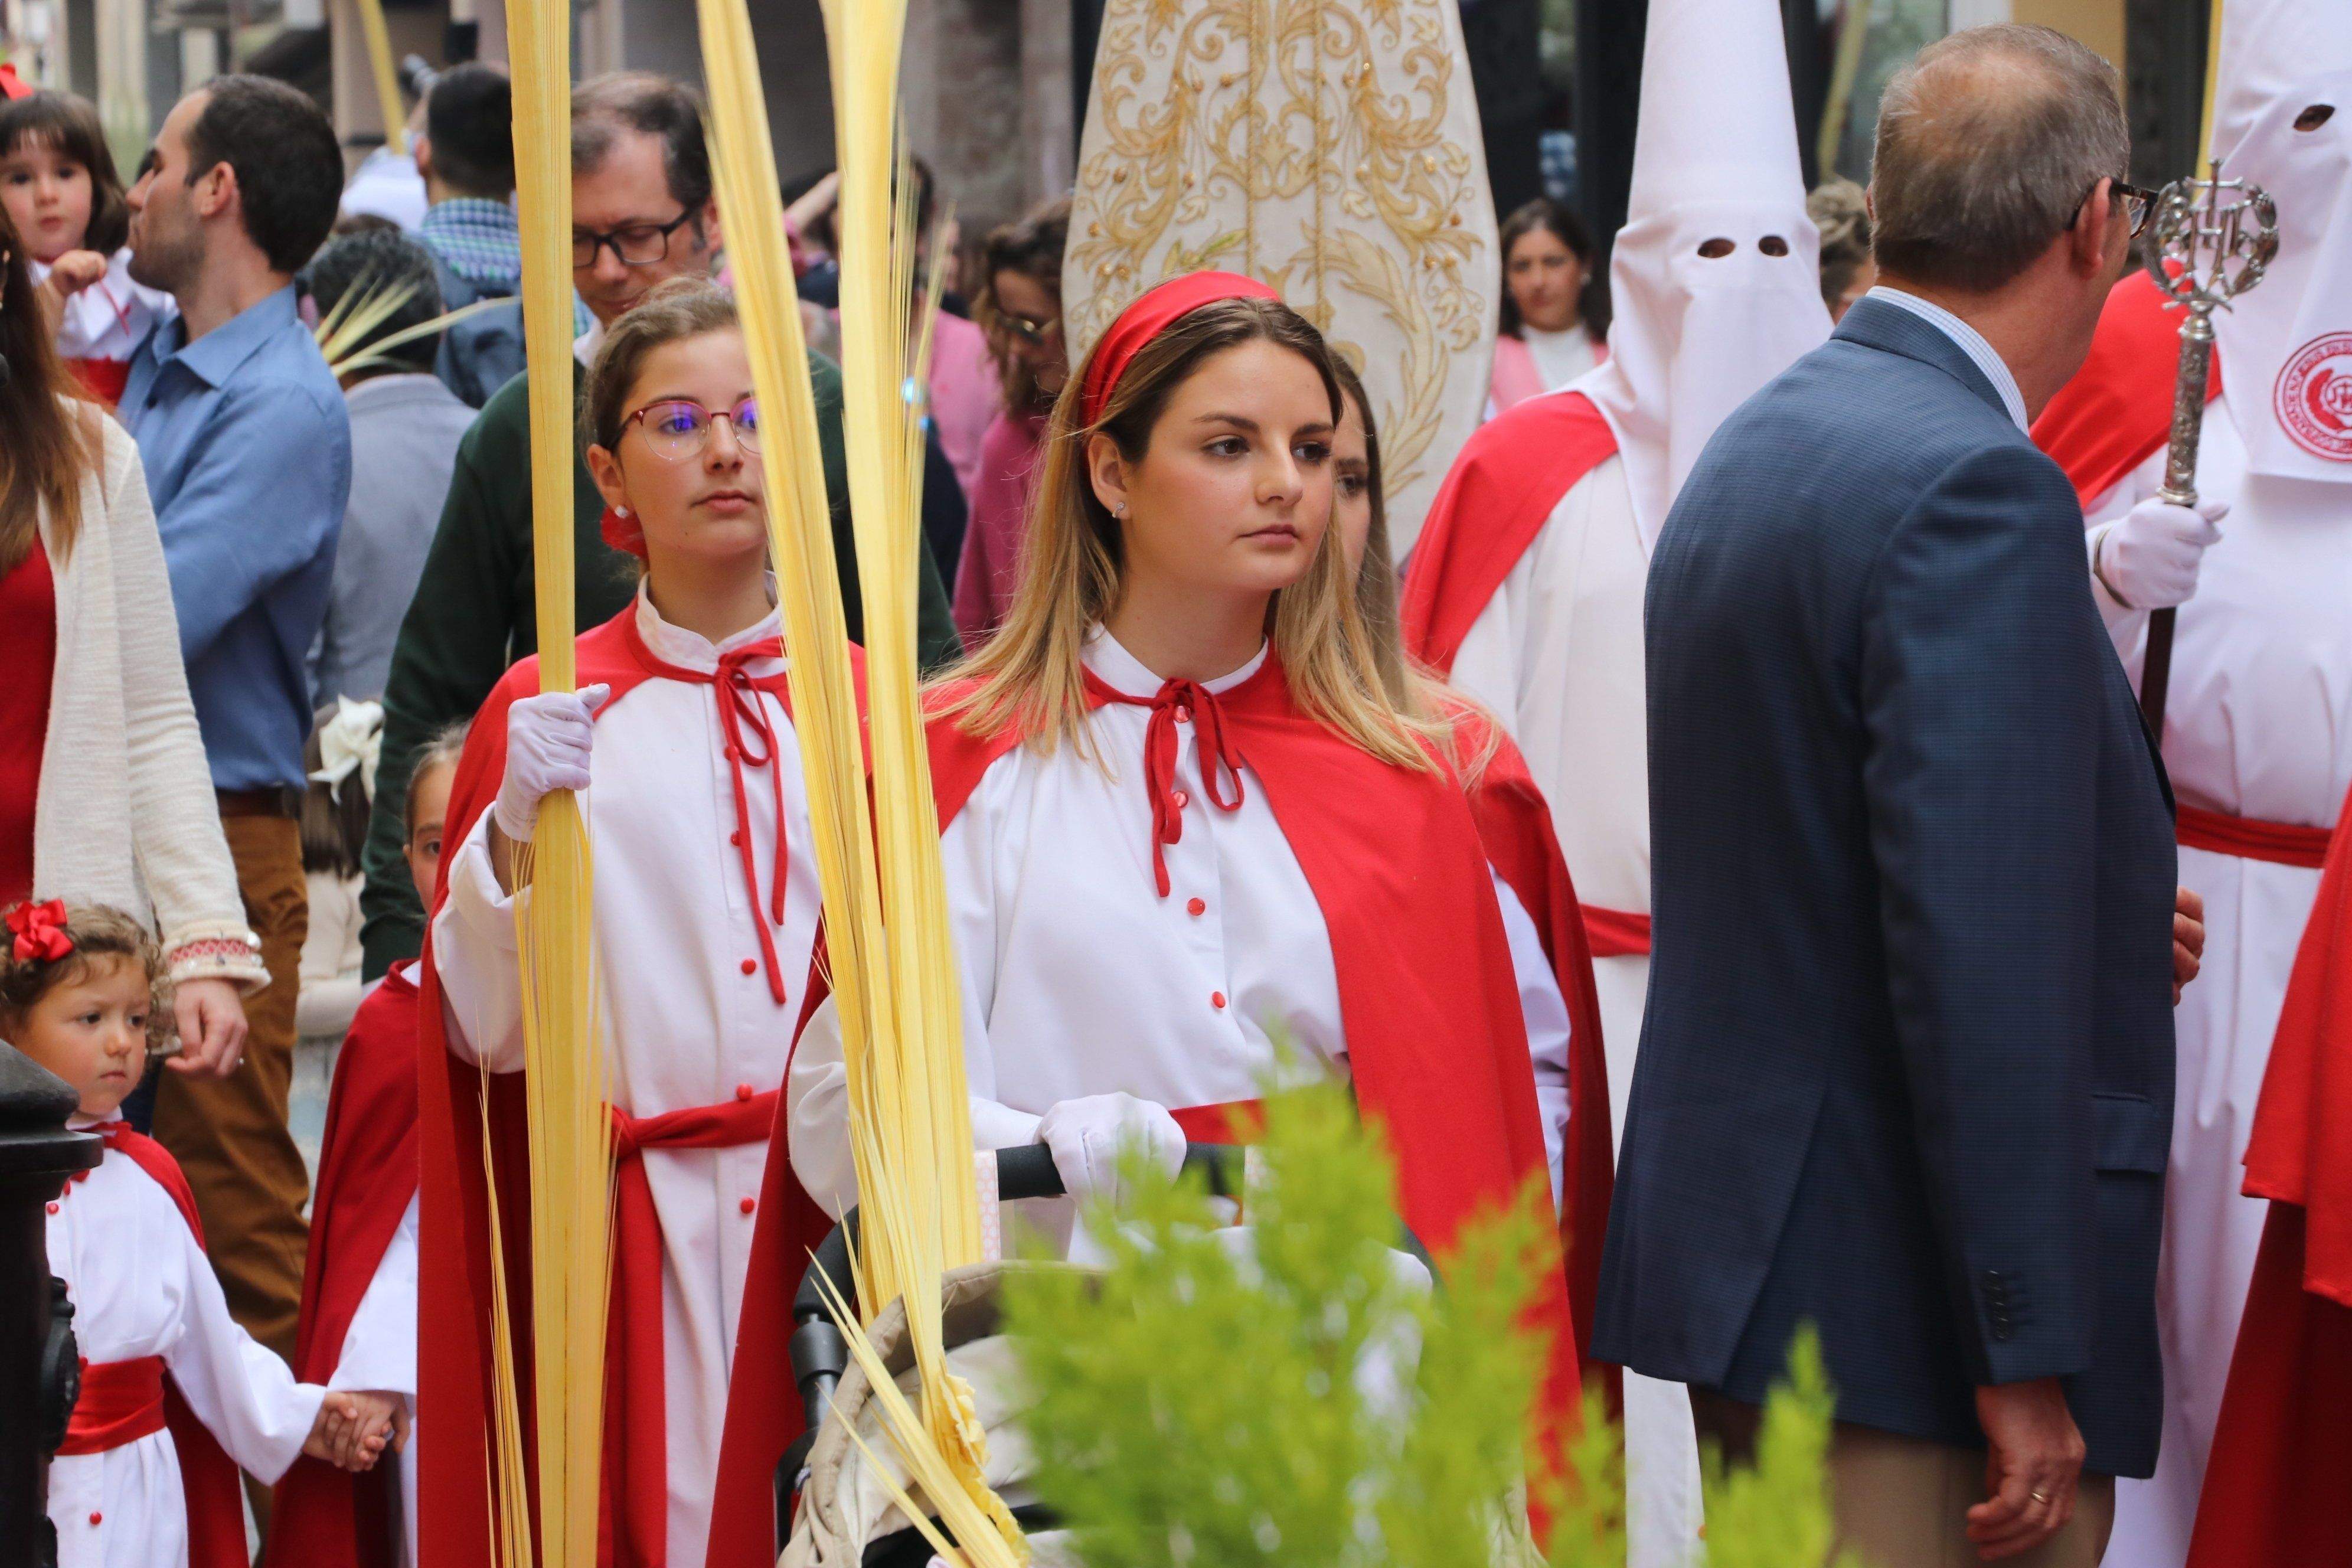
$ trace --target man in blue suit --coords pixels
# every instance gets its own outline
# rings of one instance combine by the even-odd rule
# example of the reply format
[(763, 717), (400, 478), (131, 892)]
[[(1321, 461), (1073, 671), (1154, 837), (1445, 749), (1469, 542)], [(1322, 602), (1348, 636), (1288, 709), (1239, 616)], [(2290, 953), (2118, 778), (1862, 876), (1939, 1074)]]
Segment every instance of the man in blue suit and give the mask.
[(2129, 145), (2112, 68), (2054, 31), (2003, 25), (1959, 33), (1927, 49), (1886, 89), (1873, 172), (1881, 285), (1850, 310), (1832, 339), (1743, 405), (1713, 437), (1675, 501), (1653, 558), (1646, 616), (1655, 950), (1595, 1325), (1595, 1356), (1691, 1385), (1700, 1430), (1737, 1456), (1801, 1324), (1817, 1327), (1839, 1399), (1832, 1477), (1841, 1539), (1875, 1568), (1989, 1559), (2093, 1568), (2112, 1520), (2113, 1477), (2150, 1472), (2162, 1408), (2154, 1298), (2173, 1085), (2175, 856), (2168, 788), (2091, 597), (2077, 499), (2024, 426), (2080, 365), (2146, 200), (2123, 184)]

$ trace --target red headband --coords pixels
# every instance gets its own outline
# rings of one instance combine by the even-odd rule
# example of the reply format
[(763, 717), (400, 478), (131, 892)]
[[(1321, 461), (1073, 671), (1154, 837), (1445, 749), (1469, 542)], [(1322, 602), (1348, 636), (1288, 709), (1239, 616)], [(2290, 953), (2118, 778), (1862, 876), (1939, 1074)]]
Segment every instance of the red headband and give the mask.
[(1090, 428), (1100, 421), (1114, 390), (1136, 354), (1176, 321), (1205, 305), (1226, 299), (1259, 299), (1280, 301), (1279, 292), (1253, 278), (1223, 271), (1200, 271), (1179, 277), (1150, 289), (1128, 306), (1104, 333), (1087, 362), (1081, 410), (1085, 425)]

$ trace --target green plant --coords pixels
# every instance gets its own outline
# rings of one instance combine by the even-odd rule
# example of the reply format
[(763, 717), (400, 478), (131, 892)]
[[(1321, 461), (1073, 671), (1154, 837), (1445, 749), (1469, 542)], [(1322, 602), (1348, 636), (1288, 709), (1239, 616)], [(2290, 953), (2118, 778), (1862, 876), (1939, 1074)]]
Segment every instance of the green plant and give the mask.
[[(1401, 1258), (1391, 1161), (1342, 1090), (1325, 1085), (1269, 1096), (1260, 1169), (1246, 1195), (1249, 1247), (1237, 1246), (1198, 1182), (1156, 1183), (1133, 1166), (1125, 1206), (1091, 1206), (1087, 1221), (1108, 1259), (1101, 1270), (1029, 1270), (1006, 1280), (1006, 1330), (1034, 1402), (1025, 1426), (1035, 1452), (1034, 1490), (1066, 1520), (1087, 1568), (1452, 1568), (1485, 1563), (1524, 1568), (1620, 1568), (1624, 1561), (1621, 1438), (1594, 1396), (1563, 1477), (1536, 1486), (1552, 1531), (1541, 1553), (1525, 1527), (1524, 1440), (1543, 1348), (1518, 1327), (1549, 1205), (1540, 1192), (1468, 1227), (1444, 1260), (1442, 1289)], [(1708, 1555), (1712, 1568), (1822, 1568), (1831, 1545), (1823, 1467), (1832, 1406), (1817, 1347), (1801, 1342), (1792, 1362), (1795, 1383), (1768, 1407), (1755, 1469), (1708, 1473)]]

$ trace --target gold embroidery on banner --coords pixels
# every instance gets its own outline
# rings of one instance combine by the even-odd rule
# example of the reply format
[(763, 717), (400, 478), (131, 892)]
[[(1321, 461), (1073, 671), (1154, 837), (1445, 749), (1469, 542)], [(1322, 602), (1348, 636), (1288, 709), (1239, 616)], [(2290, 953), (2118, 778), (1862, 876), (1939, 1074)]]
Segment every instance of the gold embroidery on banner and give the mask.
[[(1089, 344), (1129, 301), (1161, 279), (1214, 265), (1252, 272), (1285, 293), (1367, 376), (1382, 427), (1384, 466), (1392, 492), (1412, 484), (1438, 431), (1453, 356), (1477, 349), (1485, 325), (1486, 242), (1464, 216), (1476, 200), (1472, 153), (1444, 134), (1452, 92), (1468, 92), (1467, 71), (1452, 51), (1440, 0), (1110, 0), (1102, 26), (1095, 81), (1099, 136), (1077, 177), (1078, 217), (1068, 266), (1086, 289), (1073, 314), (1078, 343)], [(1347, 326), (1385, 321), (1404, 343), (1394, 362), (1370, 365)], [(1202, 231), (1212, 214), (1238, 210), (1238, 225)], [(1306, 197), (1296, 217), (1259, 209)]]

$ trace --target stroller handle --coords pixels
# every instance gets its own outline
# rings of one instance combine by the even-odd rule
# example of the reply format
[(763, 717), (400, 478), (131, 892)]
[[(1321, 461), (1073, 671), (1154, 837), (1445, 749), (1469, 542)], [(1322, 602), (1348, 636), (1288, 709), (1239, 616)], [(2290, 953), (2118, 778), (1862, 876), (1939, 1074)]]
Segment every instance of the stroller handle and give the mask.
[[(855, 1300), (855, 1287), (849, 1265), (850, 1252), (859, 1235), (859, 1212), (854, 1205), (814, 1251), (811, 1265), (795, 1295), (792, 1315), (796, 1325), (831, 1320), (818, 1281), (820, 1271), (845, 1300)], [(995, 1151), (1000, 1203), (1065, 1196), (1067, 1193), (1049, 1149), (1042, 1144), (1026, 1144)], [(1193, 1143), (1184, 1149), (1183, 1170), (1203, 1173), (1212, 1194), (1223, 1197), (1236, 1196), (1241, 1187), (1243, 1151), (1234, 1145)]]

